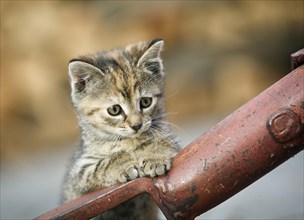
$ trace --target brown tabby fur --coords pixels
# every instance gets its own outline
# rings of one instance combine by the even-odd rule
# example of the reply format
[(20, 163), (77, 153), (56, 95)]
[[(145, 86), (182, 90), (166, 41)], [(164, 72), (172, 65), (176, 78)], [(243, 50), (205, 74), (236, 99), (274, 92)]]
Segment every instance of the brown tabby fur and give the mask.
[[(72, 92), (72, 101), (79, 120), (82, 133), (81, 138), (82, 142), (79, 148), (75, 153), (73, 161), (65, 177), (64, 190), (64, 201), (70, 201), (88, 192), (141, 177), (153, 177), (164, 174), (170, 169), (172, 157), (176, 154), (178, 147), (169, 129), (164, 108), (164, 76), (162, 62), (160, 55), (164, 40), (157, 39), (149, 42), (141, 42), (130, 45), (124, 48), (106, 51), (72, 60), (69, 65), (69, 70)], [(98, 218), (105, 219), (156, 219), (156, 207), (148, 195), (143, 195), (125, 203), (112, 210), (103, 214)], [(116, 111), (117, 115), (110, 114)]]

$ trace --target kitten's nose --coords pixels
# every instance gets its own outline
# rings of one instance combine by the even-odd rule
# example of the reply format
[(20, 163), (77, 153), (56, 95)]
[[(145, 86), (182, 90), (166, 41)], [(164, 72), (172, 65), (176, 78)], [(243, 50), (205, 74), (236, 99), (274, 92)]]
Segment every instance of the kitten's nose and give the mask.
[(131, 126), (131, 127), (134, 131), (138, 131), (142, 126), (142, 123), (135, 125)]

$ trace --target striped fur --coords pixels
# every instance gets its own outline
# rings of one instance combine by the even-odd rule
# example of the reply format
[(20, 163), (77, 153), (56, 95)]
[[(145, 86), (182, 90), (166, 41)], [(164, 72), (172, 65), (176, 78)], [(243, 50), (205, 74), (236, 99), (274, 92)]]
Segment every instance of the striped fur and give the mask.
[[(106, 51), (72, 60), (69, 65), (69, 72), (71, 84), (73, 105), (78, 117), (82, 133), (81, 137), (82, 141), (80, 147), (75, 153), (74, 158), (65, 178), (64, 191), (64, 200), (68, 201), (76, 198), (88, 192), (144, 176), (153, 177), (164, 174), (170, 169), (172, 157), (177, 153), (178, 146), (166, 123), (166, 114), (164, 110), (164, 76), (162, 62), (160, 55), (163, 45), (163, 40), (158, 39), (150, 42), (140, 42), (123, 48)], [(156, 219), (156, 213), (154, 204), (149, 197), (144, 195), (128, 202), (100, 216), (101, 219)]]

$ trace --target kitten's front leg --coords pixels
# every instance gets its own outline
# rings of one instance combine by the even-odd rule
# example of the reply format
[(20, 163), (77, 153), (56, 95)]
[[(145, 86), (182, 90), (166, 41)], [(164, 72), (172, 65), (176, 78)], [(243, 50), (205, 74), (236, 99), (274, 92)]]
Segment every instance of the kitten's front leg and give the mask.
[(172, 159), (171, 157), (167, 157), (163, 155), (154, 155), (152, 156), (146, 156), (142, 157), (139, 161), (139, 165), (141, 168), (141, 176), (146, 176), (153, 177), (163, 175), (168, 171), (170, 170), (171, 166)]
[(111, 185), (119, 183), (124, 183), (130, 180), (132, 180), (138, 177), (139, 177), (138, 165), (136, 160), (129, 155), (129, 154), (125, 152), (123, 152), (116, 154), (112, 155), (110, 163), (100, 174), (108, 184), (106, 185)]
[[(161, 143), (156, 143), (152, 145), (147, 147), (142, 151), (141, 152), (139, 158), (140, 176), (146, 176), (153, 177), (163, 175), (168, 171), (171, 169), (172, 160), (174, 156), (177, 152), (177, 147), (171, 145), (173, 144), (169, 143), (165, 143), (163, 142)], [(161, 146), (156, 146), (159, 144)]]
[(139, 173), (138, 168), (137, 161), (132, 158), (131, 156), (126, 153), (118, 153), (111, 155), (107, 155), (103, 157), (98, 157), (89, 155), (85, 155), (77, 161), (73, 170), (72, 171), (75, 180), (75, 184), (80, 190), (83, 193), (109, 186), (120, 183), (123, 183), (136, 178), (139, 177)]
[(124, 164), (118, 163), (120, 164), (119, 168), (112, 172), (115, 173), (115, 172), (117, 173), (113, 175), (116, 176), (117, 176), (117, 182), (120, 183), (124, 183), (130, 180), (132, 180), (138, 177), (139, 177), (139, 173), (138, 169), (136, 165), (136, 161), (130, 161), (128, 162), (122, 163)]

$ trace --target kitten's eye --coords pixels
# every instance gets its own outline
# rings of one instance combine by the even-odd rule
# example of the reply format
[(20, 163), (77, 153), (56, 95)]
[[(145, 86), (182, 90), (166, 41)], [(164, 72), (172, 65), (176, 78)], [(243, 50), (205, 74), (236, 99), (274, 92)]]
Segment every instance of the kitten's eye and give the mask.
[(112, 116), (116, 116), (122, 113), (122, 109), (120, 105), (115, 105), (107, 109), (108, 113)]
[(140, 99), (140, 108), (149, 108), (147, 107), (151, 106), (152, 102), (152, 98), (150, 97), (144, 97)]

